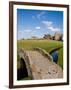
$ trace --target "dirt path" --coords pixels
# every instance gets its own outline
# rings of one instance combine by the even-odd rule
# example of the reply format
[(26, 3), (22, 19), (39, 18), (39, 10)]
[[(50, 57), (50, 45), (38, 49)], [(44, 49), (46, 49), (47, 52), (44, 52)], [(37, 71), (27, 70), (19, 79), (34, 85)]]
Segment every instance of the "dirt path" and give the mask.
[(61, 68), (61, 67), (54, 63), (49, 60), (47, 59), (49, 58), (47, 58), (37, 51), (25, 50), (27, 51), (25, 51), (29, 58), (30, 66), (32, 71), (33, 79), (49, 79), (62, 78), (63, 76), (63, 72)]

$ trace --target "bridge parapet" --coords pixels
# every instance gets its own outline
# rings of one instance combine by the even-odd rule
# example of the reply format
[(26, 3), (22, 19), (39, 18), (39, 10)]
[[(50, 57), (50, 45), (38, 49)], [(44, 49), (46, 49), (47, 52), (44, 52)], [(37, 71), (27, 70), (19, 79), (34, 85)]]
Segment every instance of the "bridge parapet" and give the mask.
[(33, 49), (38, 51), (45, 56), (51, 61), (53, 61), (53, 59), (51, 55), (43, 49), (42, 49), (38, 47), (37, 47)]

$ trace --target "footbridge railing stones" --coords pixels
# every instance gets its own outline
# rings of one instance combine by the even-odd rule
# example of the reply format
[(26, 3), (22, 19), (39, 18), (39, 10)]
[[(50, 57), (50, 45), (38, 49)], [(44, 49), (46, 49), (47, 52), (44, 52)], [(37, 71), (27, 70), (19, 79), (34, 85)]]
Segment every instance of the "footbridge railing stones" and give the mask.
[(43, 49), (42, 49), (38, 47), (37, 47), (33, 49), (38, 51), (43, 55), (49, 59), (47, 60), (53, 61), (53, 59), (51, 55)]

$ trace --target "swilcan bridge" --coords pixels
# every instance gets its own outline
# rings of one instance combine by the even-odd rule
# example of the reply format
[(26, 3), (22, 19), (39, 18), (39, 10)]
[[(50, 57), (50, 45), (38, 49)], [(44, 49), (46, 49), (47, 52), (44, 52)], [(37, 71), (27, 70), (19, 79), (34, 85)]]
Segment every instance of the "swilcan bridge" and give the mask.
[(63, 72), (61, 67), (55, 63), (54, 64), (53, 59), (51, 55), (44, 50), (43, 50), (40, 48), (36, 48), (32, 50), (29, 50), (19, 49), (18, 54), (19, 52), (20, 59), (21, 57), (24, 61), (25, 62), (28, 74), (28, 76), (30, 76), (34, 79), (36, 80), (41, 79), (50, 79), (63, 78)]

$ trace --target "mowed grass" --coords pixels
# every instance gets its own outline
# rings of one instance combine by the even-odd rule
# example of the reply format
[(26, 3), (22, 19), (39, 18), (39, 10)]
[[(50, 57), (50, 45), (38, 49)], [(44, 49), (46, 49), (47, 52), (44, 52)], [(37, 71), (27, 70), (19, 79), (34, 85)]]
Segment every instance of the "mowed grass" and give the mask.
[[(59, 41), (49, 40), (18, 40), (17, 45), (18, 48), (22, 48), (26, 49), (31, 50), (36, 47), (39, 47), (47, 51), (48, 52), (55, 48), (62, 46), (63, 46), (63, 42)], [(63, 69), (63, 48), (62, 48), (58, 50), (58, 63)]]
[(59, 54), (58, 59), (58, 65), (60, 65), (63, 70), (63, 48), (62, 48), (58, 50), (58, 56)]

